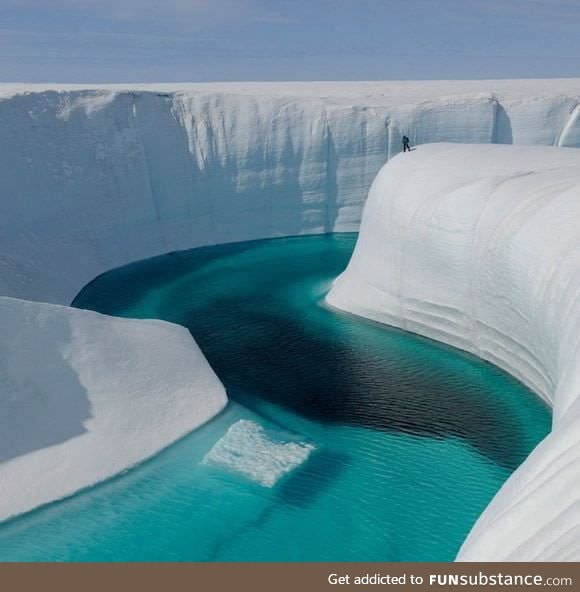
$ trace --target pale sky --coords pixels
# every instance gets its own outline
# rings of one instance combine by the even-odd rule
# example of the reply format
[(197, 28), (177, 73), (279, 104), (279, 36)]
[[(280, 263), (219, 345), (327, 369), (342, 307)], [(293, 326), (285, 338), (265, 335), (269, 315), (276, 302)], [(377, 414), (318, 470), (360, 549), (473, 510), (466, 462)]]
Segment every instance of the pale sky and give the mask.
[(78, 82), (82, 83), (265, 80), (361, 80), (561, 77), (580, 76), (580, 0), (354, 0), (0, 0), (0, 82)]

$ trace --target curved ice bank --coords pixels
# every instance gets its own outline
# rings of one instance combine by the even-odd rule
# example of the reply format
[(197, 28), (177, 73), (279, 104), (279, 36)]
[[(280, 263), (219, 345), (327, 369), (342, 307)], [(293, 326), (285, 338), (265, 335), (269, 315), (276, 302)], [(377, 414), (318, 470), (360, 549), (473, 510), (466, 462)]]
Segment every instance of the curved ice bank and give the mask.
[[(134, 85), (127, 87), (52, 87), (0, 84), (0, 254), (0, 295), (68, 304), (80, 288), (102, 272), (144, 258), (201, 245), (305, 233), (357, 230), (367, 190), (383, 163), (398, 152), (403, 132), (416, 143), (439, 141), (534, 144), (580, 146), (580, 80), (564, 80), (356, 83), (264, 84)], [(71, 359), (83, 356), (83, 348), (67, 353)], [(182, 419), (176, 417), (166, 428), (173, 431)], [(45, 367), (47, 384), (53, 379), (50, 367)], [(37, 341), (42, 342), (44, 329), (39, 324)], [(79, 320), (76, 312), (58, 313)], [(148, 367), (143, 367), (143, 380), (147, 383)], [(35, 343), (32, 330), (25, 343)], [(138, 354), (148, 360), (146, 348)]]
[(365, 207), (358, 243), (347, 270), (337, 279), (327, 299), (330, 305), (439, 340), (473, 353), (500, 366), (522, 380), (553, 406), (553, 431), (509, 479), (477, 522), (457, 557), (461, 560), (580, 560), (580, 224), (580, 151), (575, 149), (434, 144), (400, 156), (384, 167), (374, 181)]
[(560, 80), (422, 82), (141, 85), (100, 87), (21, 85), (0, 85), (0, 295), (68, 304), (82, 286), (104, 271), (147, 257), (208, 244), (296, 234), (358, 230), (362, 207), (372, 181), (384, 162), (400, 151), (403, 132), (418, 144), (439, 141), (580, 146), (580, 79)]
[(61, 306), (29, 302), (1, 297), (0, 302), (0, 325), (3, 329), (0, 344), (0, 521), (38, 506), (64, 497), (112, 476), (151, 456), (217, 414), (227, 402), (223, 387), (185, 328), (161, 321), (134, 321)]

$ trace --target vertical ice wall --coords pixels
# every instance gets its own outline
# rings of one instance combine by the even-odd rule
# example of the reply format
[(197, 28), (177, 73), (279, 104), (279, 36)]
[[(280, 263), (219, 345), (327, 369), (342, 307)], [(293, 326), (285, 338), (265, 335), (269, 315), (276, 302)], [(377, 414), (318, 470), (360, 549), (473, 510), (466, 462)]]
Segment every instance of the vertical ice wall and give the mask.
[(335, 282), (327, 300), (336, 307), (454, 345), (498, 365), (523, 381), (553, 406), (553, 430), (506, 483), (478, 521), (459, 554), (461, 560), (580, 560), (580, 341), (580, 150), (558, 148), (433, 144), (396, 158), (382, 169), (373, 184), (365, 208), (357, 246), (347, 269)]
[(501, 100), (481, 83), (464, 83), (470, 92), (461, 92), (462, 83), (441, 83), (435, 88), (426, 83), (387, 87), (362, 83), (358, 85), (278, 85), (208, 89), (202, 85), (181, 88), (44, 90), (0, 89), (0, 272), (0, 294), (67, 303), (81, 286), (106, 269), (165, 252), (207, 244), (293, 234), (357, 230), (366, 193), (381, 165), (400, 150), (400, 138), (404, 132), (417, 144), (439, 141), (580, 145), (577, 99), (569, 87), (565, 96), (556, 87), (549, 96), (531, 97), (505, 92)]

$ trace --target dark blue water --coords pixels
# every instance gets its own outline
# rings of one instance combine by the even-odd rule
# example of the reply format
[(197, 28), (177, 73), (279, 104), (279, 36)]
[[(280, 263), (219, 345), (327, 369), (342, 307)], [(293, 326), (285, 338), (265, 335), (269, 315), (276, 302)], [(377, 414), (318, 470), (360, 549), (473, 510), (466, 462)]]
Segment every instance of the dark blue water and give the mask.
[[(506, 478), (550, 430), (550, 413), (543, 403), (518, 382), (489, 364), (440, 344), (325, 308), (321, 303), (331, 281), (345, 268), (357, 237), (353, 235), (324, 235), (233, 244), (174, 253), (114, 270), (96, 279), (77, 296), (73, 305), (119, 316), (165, 319), (188, 327), (228, 390), (231, 402), (223, 414), (152, 460), (111, 481), (0, 526), (0, 560), (354, 560), (387, 561), (452, 560), (473, 523)], [(257, 447), (292, 442), (315, 448), (311, 455), (267, 488), (259, 482), (272, 471), (248, 456), (249, 473), (223, 463), (205, 464), (200, 461), (234, 425), (233, 448), (247, 449), (246, 426), (263, 426), (268, 438)]]

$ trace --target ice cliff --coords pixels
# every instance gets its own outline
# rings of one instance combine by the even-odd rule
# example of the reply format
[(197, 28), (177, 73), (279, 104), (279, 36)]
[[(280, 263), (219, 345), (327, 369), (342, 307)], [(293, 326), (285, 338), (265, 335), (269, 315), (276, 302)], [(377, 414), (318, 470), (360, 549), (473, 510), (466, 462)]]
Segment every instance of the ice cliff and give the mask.
[[(0, 295), (67, 305), (83, 286), (104, 271), (143, 258), (200, 245), (294, 234), (357, 230), (368, 188), (383, 164), (399, 152), (401, 136), (406, 133), (414, 143), (447, 142), (580, 146), (580, 80), (357, 83), (218, 84), (99, 87), (0, 85)], [(532, 504), (533, 469), (540, 484), (552, 466), (565, 492), (572, 492), (561, 479), (573, 457), (574, 414), (575, 348), (572, 249), (565, 234), (547, 225), (549, 216), (560, 215), (567, 230), (574, 221), (562, 208), (533, 219), (538, 202), (561, 200), (577, 162), (571, 152), (470, 148), (424, 148), (393, 163), (376, 183), (360, 244), (371, 241), (386, 260), (369, 257), (367, 276), (355, 271), (362, 252), (360, 245), (347, 275), (337, 284), (333, 297), (365, 314), (385, 313), (381, 320), (404, 323), (411, 330), (429, 329), (431, 335), (484, 355), (521, 377), (555, 405), (555, 432), (504, 489), (467, 542), (461, 557), (494, 557), (489, 541), (505, 531), (523, 544), (503, 556), (549, 556), (538, 521), (541, 552), (534, 553), (522, 521)], [(89, 313), (0, 300), (3, 395), (1, 416), (13, 418), (10, 432), (24, 453), (0, 463), (1, 518), (62, 496), (126, 468), (189, 430), (223, 406), (224, 396), (190, 338), (170, 325), (117, 321)], [(424, 265), (424, 285), (431, 287), (432, 308), (415, 295), (378, 305), (382, 293), (370, 284), (353, 296), (346, 284), (363, 286), (364, 277), (386, 279), (386, 269), (398, 270), (401, 293), (422, 287), (396, 265), (402, 255), (406, 264)], [(375, 239), (366, 229), (382, 183), (392, 184), (386, 195), (407, 196), (392, 213), (393, 229), (377, 226)], [(47, 402), (68, 396), (60, 386), (75, 388), (80, 400), (67, 402), (77, 415), (72, 428), (59, 426), (59, 414), (47, 412)], [(27, 450), (16, 425), (27, 435), (41, 417), (55, 423), (54, 443), (48, 425), (40, 430), (37, 450)], [(486, 270), (461, 291), (449, 291), (443, 277), (456, 277), (459, 287), (470, 265)], [(472, 206), (497, 222), (493, 242), (483, 249), (487, 226), (472, 221)], [(417, 199), (412, 183), (426, 201), (408, 221), (415, 235), (395, 223)], [(525, 237), (534, 230), (542, 238), (532, 259), (520, 259)], [(489, 318), (480, 316), (468, 294), (489, 294)], [(448, 226), (449, 244), (429, 243), (431, 231)], [(561, 299), (560, 317), (571, 323), (569, 332), (543, 302)], [(165, 425), (132, 413), (138, 401)], [(519, 207), (538, 224), (519, 229)], [(554, 256), (570, 262), (546, 276)], [(493, 252), (503, 257), (497, 273), (490, 270)], [(45, 467), (39, 486), (28, 487), (40, 466)], [(495, 296), (494, 290), (515, 295), (521, 299), (513, 302)], [(54, 360), (63, 375), (41, 361), (43, 356)], [(491, 202), (510, 208), (505, 217)], [(88, 446), (97, 451), (96, 458), (88, 458)], [(109, 359), (110, 351), (119, 351), (119, 359)], [(507, 518), (494, 523), (501, 510)], [(509, 505), (520, 498), (515, 512)], [(559, 169), (561, 177), (545, 169)]]
[(528, 385), (553, 407), (553, 430), (505, 484), (478, 521), (459, 553), (459, 560), (580, 560), (580, 225), (580, 150), (559, 148), (432, 144), (398, 157), (383, 168), (372, 185), (364, 212), (358, 242), (347, 270), (336, 280), (327, 298), (332, 306), (454, 345), (502, 367)]
[(0, 294), (67, 305), (82, 286), (104, 271), (142, 258), (201, 245), (282, 235), (358, 229), (362, 207), (371, 183), (381, 166), (400, 150), (403, 132), (416, 144), (439, 141), (580, 146), (580, 79), (540, 81), (503, 81), (165, 85), (95, 88), (0, 85)]
[(166, 322), (121, 319), (67, 307), (0, 297), (0, 324), (2, 331), (0, 342), (0, 521), (99, 482), (151, 456), (211, 418), (226, 405), (225, 391), (186, 329)]

